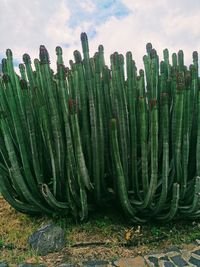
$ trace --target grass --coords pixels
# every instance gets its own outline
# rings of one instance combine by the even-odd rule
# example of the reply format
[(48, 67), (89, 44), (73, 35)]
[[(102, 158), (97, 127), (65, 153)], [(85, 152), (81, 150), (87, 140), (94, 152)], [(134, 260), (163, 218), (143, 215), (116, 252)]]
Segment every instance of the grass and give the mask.
[[(125, 219), (123, 215), (118, 211), (113, 212), (113, 209), (107, 209), (91, 215), (89, 221), (81, 224), (75, 224), (70, 218), (60, 219), (52, 219), (45, 217), (31, 217), (27, 215), (19, 213), (9, 206), (0, 195), (0, 257), (1, 261), (7, 261), (11, 266), (15, 266), (19, 263), (23, 262), (34, 263), (43, 263), (50, 267), (55, 266), (59, 263), (66, 262), (71, 262), (76, 263), (84, 260), (97, 259), (115, 260), (120, 257), (130, 257), (143, 254), (154, 251), (155, 252), (174, 246), (188, 246), (184, 244), (190, 243), (196, 239), (200, 239), (200, 223), (197, 221), (189, 221), (185, 222), (181, 221), (175, 221), (165, 224), (150, 223), (143, 225), (133, 225)], [(26, 243), (29, 235), (42, 226), (51, 222), (53, 222), (65, 229), (66, 237), (66, 245), (64, 249), (57, 253), (53, 253), (42, 257), (35, 254)], [(91, 243), (102, 242), (102, 245), (94, 246), (82, 246), (72, 247), (78, 243)], [(162, 240), (153, 242), (161, 237), (166, 237)], [(130, 243), (135, 245), (129, 247)], [(125, 238), (130, 237), (131, 241)]]

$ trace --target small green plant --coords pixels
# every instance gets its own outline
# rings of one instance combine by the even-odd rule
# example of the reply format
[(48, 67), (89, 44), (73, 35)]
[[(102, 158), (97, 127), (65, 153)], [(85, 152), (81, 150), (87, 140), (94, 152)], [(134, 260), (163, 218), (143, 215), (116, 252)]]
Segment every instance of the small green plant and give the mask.
[(154, 236), (159, 236), (161, 233), (160, 229), (154, 226), (154, 227), (151, 228), (151, 234)]

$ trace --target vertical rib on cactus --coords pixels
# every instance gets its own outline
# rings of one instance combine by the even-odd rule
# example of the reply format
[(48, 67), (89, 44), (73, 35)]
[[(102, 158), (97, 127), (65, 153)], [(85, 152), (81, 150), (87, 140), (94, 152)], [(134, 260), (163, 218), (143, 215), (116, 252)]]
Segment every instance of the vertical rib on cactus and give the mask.
[(91, 131), (91, 136), (92, 164), (92, 176), (94, 183), (95, 198), (97, 203), (101, 203), (101, 185), (100, 178), (99, 157), (99, 146), (98, 142), (97, 123), (97, 113), (95, 103), (93, 87), (92, 74), (92, 68), (91, 63), (89, 59), (89, 49), (87, 35), (84, 33), (81, 34), (81, 39), (82, 47), (84, 58), (83, 65), (84, 63), (85, 74), (86, 84), (88, 92), (89, 112)]
[(135, 65), (132, 59), (132, 55), (131, 52), (127, 52), (126, 55), (127, 76), (127, 99), (129, 116), (130, 136), (131, 140), (130, 141), (130, 177), (133, 188), (133, 190), (138, 196), (139, 192), (138, 176), (137, 163), (137, 135), (136, 108), (136, 90), (137, 85), (136, 76), (136, 72)]
[[(44, 46), (40, 46), (40, 55), (41, 67), (43, 71), (43, 74), (46, 85), (46, 91), (48, 104), (49, 106), (50, 116), (49, 116), (52, 128), (53, 140), (55, 147), (55, 155), (54, 159), (55, 163), (55, 175), (57, 175), (53, 177), (53, 185), (54, 195), (58, 197), (58, 199), (61, 198), (62, 192), (62, 187), (65, 183), (66, 182), (64, 176), (63, 177), (64, 151), (62, 133), (60, 126), (60, 120), (59, 116), (58, 111), (56, 107), (52, 77), (51, 71), (49, 65), (49, 56), (47, 51), (45, 47)], [(57, 178), (60, 177), (59, 179)]]

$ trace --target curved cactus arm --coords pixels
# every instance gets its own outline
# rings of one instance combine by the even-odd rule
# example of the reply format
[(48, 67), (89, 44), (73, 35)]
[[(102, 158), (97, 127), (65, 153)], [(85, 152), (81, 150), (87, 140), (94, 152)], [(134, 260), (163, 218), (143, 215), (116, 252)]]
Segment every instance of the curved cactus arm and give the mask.
[(79, 128), (78, 124), (78, 120), (76, 112), (73, 115), (73, 112), (70, 116), (72, 132), (73, 139), (74, 145), (76, 162), (78, 170), (78, 181), (80, 189), (81, 210), (81, 220), (83, 220), (87, 219), (88, 213), (88, 207), (86, 189), (91, 190), (92, 188), (92, 184), (91, 184), (87, 168), (86, 169), (85, 161), (82, 150)]
[(22, 162), (26, 179), (28, 179), (28, 184), (31, 184), (32, 188), (35, 191), (36, 195), (38, 190), (30, 169), (30, 162), (29, 164), (30, 157), (27, 152), (27, 140), (25, 140), (26, 134), (26, 128), (22, 129), (20, 121), (20, 111), (15, 101), (15, 96), (12, 91), (11, 85), (9, 79), (9, 77), (4, 76), (4, 80), (6, 89), (5, 92), (11, 113), (12, 118), (13, 122), (18, 145), (18, 149), (19, 149)]
[[(13, 121), (11, 112), (9, 106), (8, 100), (5, 91), (6, 93), (6, 90), (5, 83), (3, 83), (3, 79), (0, 79), (0, 105), (1, 111), (0, 115), (5, 116), (6, 114), (6, 118), (9, 124), (9, 127), (10, 133), (12, 137), (13, 141), (17, 147), (16, 140), (16, 136), (15, 134)], [(3, 148), (3, 141), (4, 140), (0, 139), (1, 140), (1, 144), (0, 148)], [(3, 152), (6, 156), (6, 150), (5, 148)], [(4, 76), (5, 78), (5, 73)]]
[(164, 215), (157, 216), (156, 218), (157, 220), (168, 221), (173, 219), (177, 213), (178, 209), (179, 202), (180, 188), (179, 184), (175, 183), (173, 185), (173, 194), (170, 206), (171, 207), (168, 213)]
[(53, 208), (53, 210), (57, 211), (58, 213), (62, 211), (63, 212), (68, 213), (69, 208), (69, 204), (70, 203), (66, 202), (57, 201), (53, 194), (51, 192), (47, 184), (41, 184), (41, 191), (43, 196), (49, 205), (49, 206)]
[[(191, 205), (184, 206), (183, 204), (179, 206), (179, 209), (182, 214), (191, 214), (191, 215), (199, 210), (200, 206), (200, 177), (196, 177), (193, 191), (193, 200)], [(191, 192), (190, 193), (191, 195)]]
[(81, 141), (80, 136), (80, 132), (79, 128), (77, 115), (76, 111), (70, 111), (70, 117), (72, 133), (72, 138), (75, 152), (76, 162), (78, 170), (78, 172), (81, 178), (81, 180), (84, 186), (89, 190), (91, 190), (93, 187), (91, 183), (87, 168), (86, 167), (85, 161), (82, 149)]
[(9, 181), (9, 175), (4, 169), (1, 165), (0, 167), (0, 191), (5, 200), (14, 208), (18, 211), (24, 213), (34, 214), (38, 214), (42, 212), (41, 211), (40, 208), (35, 206), (21, 201), (13, 197), (16, 195), (16, 191), (13, 188)]
[(118, 194), (120, 203), (126, 214), (132, 218), (134, 218), (136, 214), (137, 210), (132, 207), (129, 200), (127, 188), (125, 183), (125, 179), (121, 163), (119, 151), (118, 141), (117, 134), (117, 130), (116, 121), (117, 120), (113, 119), (111, 121), (111, 137), (112, 151), (111, 151), (113, 159), (113, 166), (116, 179), (117, 185)]
[[(17, 157), (15, 150), (9, 131), (8, 126), (5, 119), (1, 118), (0, 124), (3, 135), (4, 140), (9, 157), (10, 163), (11, 163), (11, 167), (10, 171), (12, 176), (12, 179), (16, 179), (16, 183), (18, 184), (18, 188), (22, 189), (21, 190), (21, 193), (24, 197), (26, 199), (27, 203), (31, 205), (35, 205), (36, 207), (42, 211), (43, 211), (48, 214), (51, 214), (51, 211), (42, 204), (41, 205), (41, 200), (37, 199), (38, 198), (32, 195), (36, 193), (37, 192), (33, 191), (34, 186), (31, 184), (31, 180), (27, 183), (21, 173), (20, 167), (18, 162)], [(30, 178), (29, 176), (25, 178)], [(30, 192), (30, 188), (32, 189)], [(28, 183), (29, 187), (27, 185)]]

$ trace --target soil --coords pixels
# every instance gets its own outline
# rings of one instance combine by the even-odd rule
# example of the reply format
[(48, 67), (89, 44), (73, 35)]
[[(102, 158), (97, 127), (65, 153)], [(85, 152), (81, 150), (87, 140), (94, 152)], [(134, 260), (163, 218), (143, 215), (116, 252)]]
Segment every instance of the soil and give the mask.
[[(33, 217), (17, 212), (0, 196), (0, 260), (5, 261), (12, 266), (16, 266), (16, 264), (24, 262), (31, 263), (43, 263), (50, 267), (55, 266), (59, 263), (76, 263), (88, 260), (104, 260), (113, 261), (121, 257), (127, 258), (139, 255), (144, 255), (149, 253), (162, 251), (172, 246), (183, 246), (188, 243), (190, 243), (194, 240), (200, 238), (200, 225), (198, 221), (191, 221), (187, 222), (175, 221), (162, 225), (152, 222), (145, 225), (133, 225), (118, 211), (114, 211), (110, 209), (98, 212), (91, 215), (88, 222), (75, 224), (71, 218), (61, 218)], [(35, 254), (28, 245), (27, 239), (33, 232), (49, 222), (55, 223), (61, 226), (66, 231), (66, 245), (64, 249), (57, 253), (52, 253), (42, 257)]]

